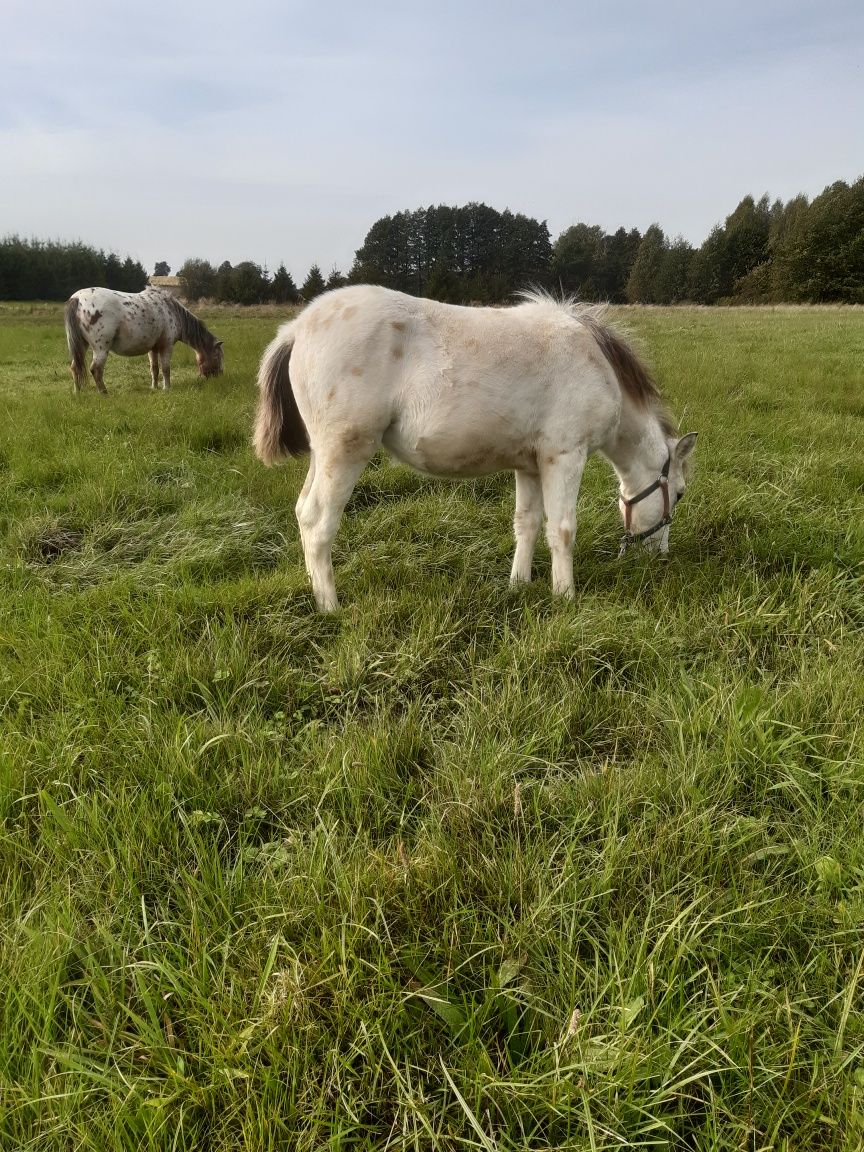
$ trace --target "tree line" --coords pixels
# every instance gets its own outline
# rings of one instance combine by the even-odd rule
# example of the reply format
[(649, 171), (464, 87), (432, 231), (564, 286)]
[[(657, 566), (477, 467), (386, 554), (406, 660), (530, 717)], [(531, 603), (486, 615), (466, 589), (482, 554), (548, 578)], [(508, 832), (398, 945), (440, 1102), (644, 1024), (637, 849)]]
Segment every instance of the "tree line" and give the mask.
[(864, 303), (864, 176), (852, 184), (834, 182), (812, 201), (800, 194), (787, 202), (745, 196), (721, 226), (717, 225), (698, 249), (679, 238), (670, 240), (656, 223), (642, 237), (627, 279), (625, 297), (629, 302), (664, 304), (687, 302), (706, 304), (726, 303), (831, 302)]
[(836, 182), (811, 201), (801, 194), (787, 202), (746, 196), (697, 248), (681, 237), (669, 237), (656, 222), (644, 232), (622, 227), (609, 234), (598, 226), (580, 222), (566, 229), (553, 243), (545, 222), (476, 202), (460, 207), (434, 206), (384, 216), (371, 226), (346, 277), (335, 269), (326, 281), (316, 264), (298, 290), (282, 264), (272, 278), (255, 263), (223, 264), (217, 269), (204, 260), (188, 260), (179, 273), (187, 296), (245, 303), (309, 301), (324, 290), (348, 283), (372, 283), (453, 303), (501, 303), (529, 285), (591, 301), (655, 304), (697, 303), (864, 302), (864, 176), (854, 183)]
[(25, 240), (15, 236), (0, 238), (0, 300), (65, 300), (81, 287), (99, 285), (122, 291), (138, 292), (148, 284), (148, 275), (143, 266), (127, 255), (123, 260), (117, 254), (102, 251), (81, 243), (62, 243), (58, 241)]
[[(566, 229), (553, 243), (546, 222), (476, 202), (459, 207), (438, 205), (382, 216), (370, 228), (346, 276), (335, 267), (326, 278), (315, 263), (299, 288), (282, 262), (274, 274), (252, 261), (214, 265), (201, 258), (188, 259), (177, 272), (185, 298), (243, 304), (308, 302), (322, 292), (349, 283), (373, 283), (453, 303), (502, 303), (527, 286), (536, 286), (583, 299), (652, 304), (699, 303), (864, 302), (864, 176), (851, 184), (836, 181), (811, 201), (802, 194), (786, 202), (746, 196), (697, 248), (681, 237), (669, 237), (657, 222), (644, 231), (622, 227), (611, 233), (581, 221)], [(96, 284), (136, 292), (148, 282), (141, 264), (79, 244), (44, 243), (11, 237), (0, 241), (0, 299), (64, 299), (79, 287)], [(170, 266), (160, 260), (155, 274), (168, 275)]]
[(211, 299), (221, 303), (255, 304), (266, 303), (291, 304), (310, 300), (327, 290), (343, 286), (349, 281), (335, 267), (325, 280), (318, 264), (314, 264), (299, 289), (283, 262), (272, 277), (266, 269), (251, 261), (244, 261), (232, 266), (227, 260), (216, 268), (207, 260), (194, 258), (186, 261), (178, 271), (184, 297), (191, 300)]

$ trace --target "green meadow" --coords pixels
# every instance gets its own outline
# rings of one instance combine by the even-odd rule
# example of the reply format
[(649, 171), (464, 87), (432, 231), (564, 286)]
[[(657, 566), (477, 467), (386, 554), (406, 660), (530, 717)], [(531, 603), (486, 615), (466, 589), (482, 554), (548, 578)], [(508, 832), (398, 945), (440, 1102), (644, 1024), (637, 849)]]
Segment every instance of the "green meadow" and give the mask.
[(673, 524), (667, 562), (634, 551), (619, 563), (615, 477), (600, 459), (590, 462), (580, 499), (573, 604), (550, 596), (548, 549), (540, 542), (533, 585), (510, 590), (512, 476), (447, 484), (377, 458), (358, 483), (333, 551), (342, 610), (329, 618), (315, 614), (292, 510), (306, 465), (265, 470), (248, 448), (258, 359), (281, 317), (276, 309), (201, 312), (226, 346), (226, 375), (201, 382), (189, 350), (176, 348), (171, 393), (151, 393), (146, 359), (108, 359), (105, 395), (73, 395), (59, 305), (0, 305), (0, 1147), (6, 1152), (322, 1152), (326, 1150), (759, 1150), (860, 1152), (864, 1127), (864, 309), (622, 309), (683, 430), (700, 431), (693, 478)]

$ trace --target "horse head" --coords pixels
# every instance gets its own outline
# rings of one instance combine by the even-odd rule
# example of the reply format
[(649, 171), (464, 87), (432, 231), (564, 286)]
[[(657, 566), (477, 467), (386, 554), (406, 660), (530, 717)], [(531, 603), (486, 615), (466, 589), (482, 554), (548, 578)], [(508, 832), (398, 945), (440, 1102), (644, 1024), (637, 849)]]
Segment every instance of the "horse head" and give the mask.
[(209, 377), (221, 375), (224, 369), (223, 340), (215, 341), (209, 351), (196, 351), (196, 360), (199, 374), (204, 377)]
[(697, 433), (689, 433), (679, 439), (667, 439), (666, 446), (667, 457), (655, 480), (631, 496), (625, 498), (623, 493), (619, 494), (619, 505), (625, 530), (619, 555), (623, 555), (630, 545), (641, 541), (650, 552), (665, 553), (668, 549), (669, 526), (674, 508), (684, 495), (690, 456), (695, 446)]

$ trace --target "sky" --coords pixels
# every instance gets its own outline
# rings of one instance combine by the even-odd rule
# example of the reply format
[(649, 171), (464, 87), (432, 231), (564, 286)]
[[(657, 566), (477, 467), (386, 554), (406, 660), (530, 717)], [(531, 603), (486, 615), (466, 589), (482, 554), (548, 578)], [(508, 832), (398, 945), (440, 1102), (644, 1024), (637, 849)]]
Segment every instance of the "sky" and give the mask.
[(461, 204), (476, 200), (546, 220), (553, 238), (578, 220), (610, 230), (659, 224), (698, 245), (747, 193), (786, 199), (864, 174), (864, 8), (863, 0), (591, 0), (415, 0), (149, 1), (117, 0), (3, 0), (0, 12), (0, 234), (82, 241), (140, 259), (148, 270), (164, 259), (176, 270), (187, 257), (286, 265), (299, 284), (313, 262), (347, 271), (370, 226), (381, 216), (434, 203)]

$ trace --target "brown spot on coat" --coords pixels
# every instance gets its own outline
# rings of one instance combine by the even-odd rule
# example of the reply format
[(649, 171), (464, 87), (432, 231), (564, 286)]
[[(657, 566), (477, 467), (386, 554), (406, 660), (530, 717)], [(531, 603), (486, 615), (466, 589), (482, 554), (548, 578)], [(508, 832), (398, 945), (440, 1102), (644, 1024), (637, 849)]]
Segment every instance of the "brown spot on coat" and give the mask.
[(404, 356), (404, 349), (400, 346), (394, 346), (392, 350), (392, 355), (394, 359), (402, 359)]
[(101, 311), (97, 309), (92, 315), (90, 322), (92, 324), (96, 324), (102, 315)]
[(359, 366), (355, 366), (351, 368), (351, 374), (356, 377), (359, 377), (363, 375), (364, 369)]
[(404, 322), (395, 321), (391, 321), (391, 324), (394, 330), (400, 332), (404, 331), (406, 326)]
[(370, 444), (370, 439), (368, 435), (362, 432), (348, 432), (342, 438), (342, 442), (344, 450), (347, 454), (359, 453), (360, 451), (368, 448)]
[(352, 314), (356, 311), (356, 306), (350, 305), (344, 309), (344, 319), (349, 319)]

